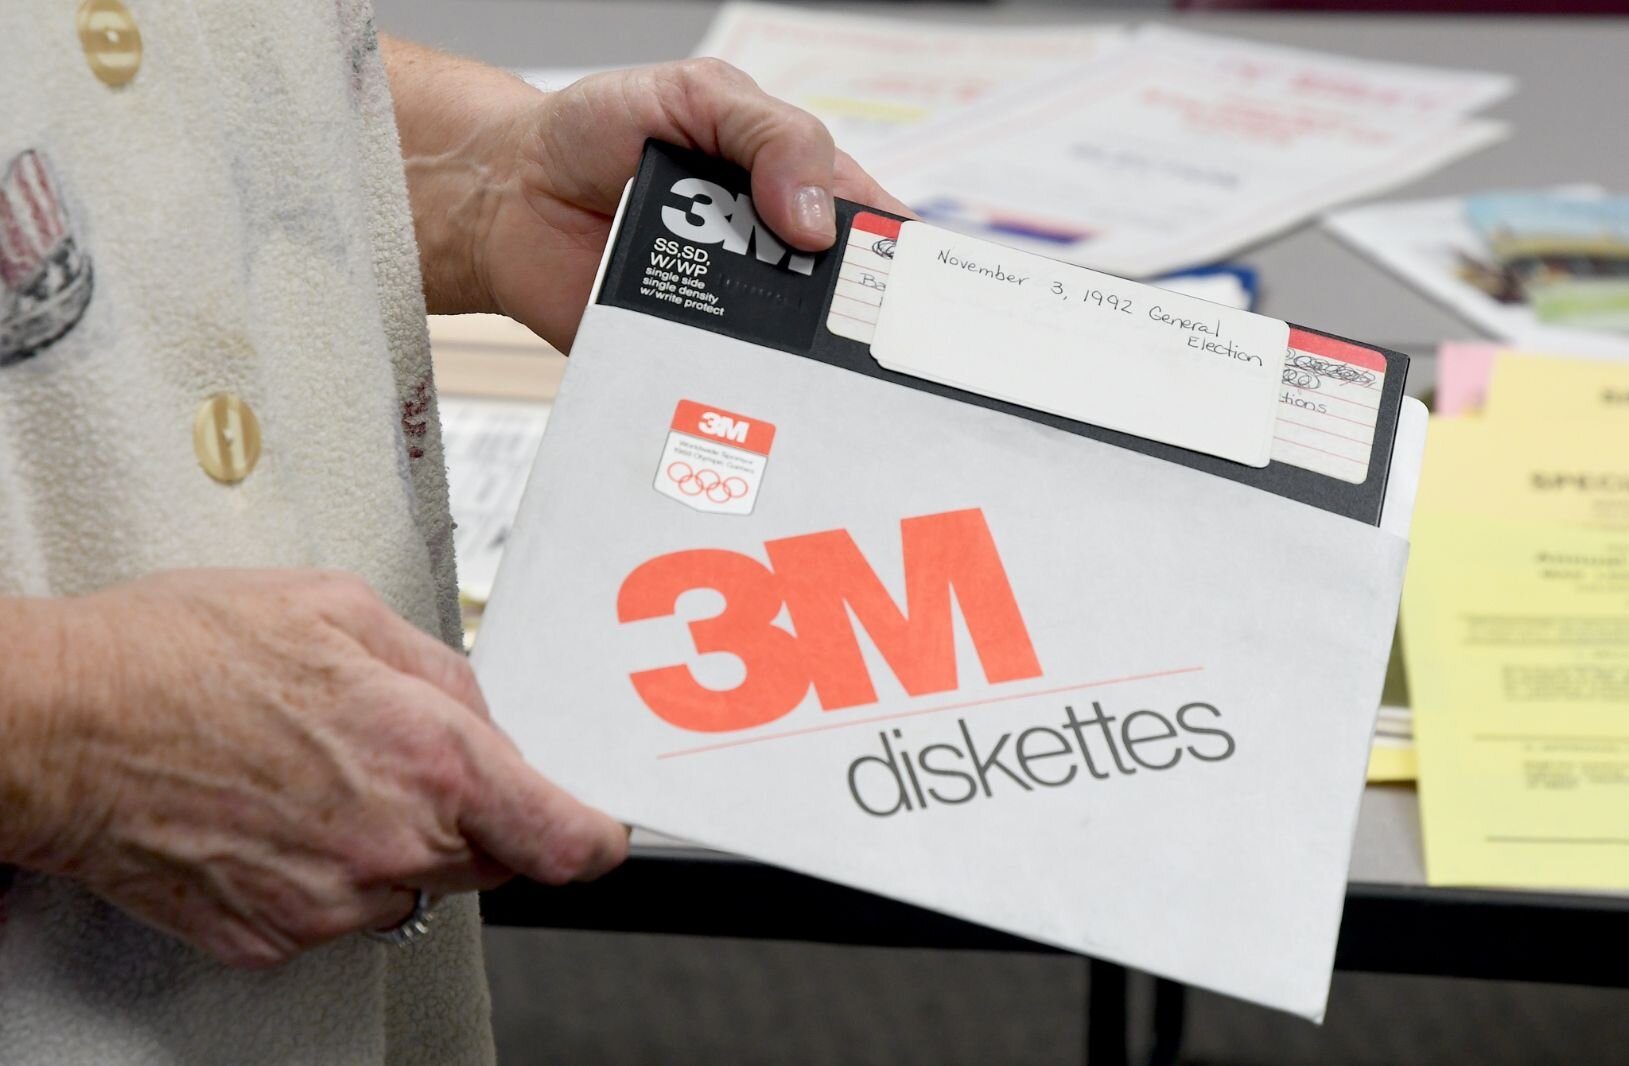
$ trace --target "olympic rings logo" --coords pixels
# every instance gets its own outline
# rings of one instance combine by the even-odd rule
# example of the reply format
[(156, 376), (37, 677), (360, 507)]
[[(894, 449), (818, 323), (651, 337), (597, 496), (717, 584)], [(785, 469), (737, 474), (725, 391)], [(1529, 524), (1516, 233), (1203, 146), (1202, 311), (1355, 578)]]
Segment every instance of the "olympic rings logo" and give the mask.
[(741, 477), (732, 475), (724, 478), (711, 468), (694, 469), (684, 461), (675, 461), (666, 468), (666, 477), (675, 484), (680, 492), (688, 496), (703, 496), (715, 504), (725, 504), (746, 494), (749, 486)]

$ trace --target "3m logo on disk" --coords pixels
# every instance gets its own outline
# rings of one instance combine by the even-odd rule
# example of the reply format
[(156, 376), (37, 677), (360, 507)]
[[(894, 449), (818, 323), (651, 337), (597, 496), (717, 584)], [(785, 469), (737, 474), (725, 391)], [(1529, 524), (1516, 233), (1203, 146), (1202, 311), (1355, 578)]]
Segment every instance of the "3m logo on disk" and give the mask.
[(701, 416), (698, 427), (701, 433), (725, 439), (744, 443), (752, 424), (745, 420), (711, 411), (705, 411)]
[[(629, 678), (644, 704), (656, 715), (682, 729), (713, 733), (755, 728), (790, 714), (812, 690), (824, 712), (871, 704), (879, 699), (855, 630), (863, 630), (904, 692), (913, 697), (960, 688), (953, 614), (958, 609), (987, 682), (998, 683), (1038, 677), (1042, 673), (1026, 625), (982, 510), (971, 509), (907, 518), (900, 523), (904, 604), (897, 603), (847, 530), (837, 529), (769, 541), (763, 546), (769, 562), (728, 550), (694, 549), (663, 555), (643, 563), (624, 579), (617, 598), (617, 618), (623, 624), (673, 616), (680, 597), (692, 589), (711, 589), (723, 596), (724, 608), (712, 617), (689, 622), (688, 629), (696, 655), (733, 654), (745, 669), (741, 682), (727, 691), (706, 687), (683, 662), (632, 673)], [(789, 626), (778, 623), (784, 610)]]
[(755, 505), (776, 430), (771, 423), (682, 399), (676, 406), (653, 485), (657, 492), (697, 510), (719, 514), (750, 515)]
[(666, 228), (676, 236), (702, 245), (720, 245), (728, 251), (744, 256), (751, 248), (759, 261), (805, 275), (813, 274), (814, 256), (790, 252), (757, 217), (750, 194), (742, 193), (738, 196), (721, 186), (697, 177), (687, 177), (673, 183), (672, 194), (683, 199), (683, 205), (662, 207), (660, 216)]

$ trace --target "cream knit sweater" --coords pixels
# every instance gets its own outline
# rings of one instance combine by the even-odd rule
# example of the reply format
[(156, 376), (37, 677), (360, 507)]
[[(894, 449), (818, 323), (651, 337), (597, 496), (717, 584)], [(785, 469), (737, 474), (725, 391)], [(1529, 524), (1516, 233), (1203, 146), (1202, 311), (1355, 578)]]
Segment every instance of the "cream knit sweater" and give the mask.
[[(75, 25), (76, 0), (0, 1), (0, 595), (72, 595), (173, 567), (322, 565), (358, 573), (407, 619), (455, 644), (459, 635), (448, 509), (417, 262), (390, 100), (367, 0), (124, 0), (142, 35), (142, 66), (129, 85), (110, 89), (91, 72)], [(443, 901), (433, 935), (407, 949), (349, 937), (272, 972), (234, 972), (135, 922), (69, 883), (21, 873), (0, 904), (0, 1064), (453, 1064), (491, 1060), (490, 1024), (474, 898)], [(264, 445), (257, 468), (236, 486), (211, 481), (194, 453), (191, 422), (200, 402), (217, 391), (241, 396), (260, 417)]]

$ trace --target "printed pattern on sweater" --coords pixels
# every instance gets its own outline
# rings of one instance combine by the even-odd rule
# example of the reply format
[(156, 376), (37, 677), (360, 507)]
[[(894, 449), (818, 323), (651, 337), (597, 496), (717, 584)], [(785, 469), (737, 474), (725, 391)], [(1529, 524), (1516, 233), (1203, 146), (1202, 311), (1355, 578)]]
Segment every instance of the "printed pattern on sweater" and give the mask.
[(18, 154), (7, 164), (0, 179), (0, 367), (24, 361), (67, 335), (83, 316), (93, 296), (94, 276), (90, 257), (80, 246), (60, 185), (45, 155), (31, 148)]

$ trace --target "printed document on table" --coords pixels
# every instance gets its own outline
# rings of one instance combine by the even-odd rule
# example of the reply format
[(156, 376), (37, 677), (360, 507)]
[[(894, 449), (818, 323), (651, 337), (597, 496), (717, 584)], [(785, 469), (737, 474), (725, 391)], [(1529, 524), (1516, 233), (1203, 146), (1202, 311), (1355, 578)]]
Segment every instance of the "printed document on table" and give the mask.
[(1444, 514), (1422, 514), (1416, 522), (1403, 610), (1403, 625), (1418, 746), (1423, 831), (1428, 879), (1432, 884), (1629, 891), (1629, 533)]
[(477, 602), (485, 602), (490, 592), (548, 416), (549, 404), (443, 397), (439, 402), (448, 475), (450, 505), (455, 523), (455, 549), (461, 593)]
[(733, 3), (725, 5), (694, 54), (721, 58), (750, 73), (768, 93), (791, 102), (823, 119), (838, 145), (866, 164), (874, 153), (925, 122), (941, 118), (996, 90), (1099, 57), (1124, 39), (1120, 27), (1071, 25), (1022, 27), (950, 24), (821, 13), (769, 4)]
[[(1589, 492), (1554, 475), (1572, 462), (1586, 462), (1590, 449), (1613, 455), (1629, 423), (1629, 364), (1502, 350), (1497, 344), (1445, 343), (1439, 349), (1435, 408), (1440, 415), (1471, 416), (1470, 429), (1438, 419), (1436, 425), (1444, 437), (1438, 449), (1438, 464), (1456, 457), (1473, 472), (1434, 479), (1428, 505), (1470, 510), (1486, 505), (1511, 518), (1532, 512), (1560, 516), (1561, 520), (1629, 528), (1629, 515), (1613, 504), (1613, 493)], [(1370, 781), (1412, 779), (1417, 775), (1410, 703), (1399, 652), (1388, 668), (1387, 692), (1394, 705), (1382, 708), (1369, 770)], [(1554, 458), (1550, 442), (1529, 444), (1534, 427), (1544, 436), (1585, 433), (1580, 449), (1561, 442), (1563, 453)], [(1501, 471), (1502, 489), (1490, 493), (1481, 472)], [(1421, 648), (1422, 669), (1431, 670), (1436, 653)], [(1479, 421), (1494, 422), (1495, 429), (1478, 426)], [(1523, 430), (1522, 422), (1540, 424)]]
[(1579, 416), (1570, 419), (1494, 418), (1433, 419), (1425, 469), (1419, 492), (1419, 512), (1440, 511), (1460, 515), (1540, 521), (1629, 532), (1629, 427), (1621, 420)]
[(1505, 76), (1373, 62), (1149, 26), (1111, 55), (989, 97), (951, 119), (903, 139), (870, 160), (874, 174), (929, 221), (998, 238), (1010, 244), (1120, 275), (1146, 276), (1217, 259), (1342, 201), (1404, 183), (1505, 135), (1504, 125), (1467, 117), (1507, 93), (1513, 83)]
[(1599, 360), (1581, 360), (1524, 351), (1501, 351), (1493, 358), (1485, 417), (1509, 419), (1567, 420), (1597, 418), (1615, 423), (1625, 435), (1625, 444), (1629, 446), (1629, 364)]
[(1419, 500), (1401, 622), (1416, 737), (1428, 877), (1433, 883), (1606, 889), (1629, 888), (1629, 594), (1629, 442), (1629, 425), (1600, 417), (1568, 418), (1559, 406), (1551, 419), (1507, 415), (1437, 420), (1432, 430)]
[[(1551, 325), (1541, 322), (1530, 306), (1519, 302), (1502, 302), (1467, 280), (1467, 273), (1479, 270), (1478, 263), (1489, 256), (1483, 242), (1465, 217), (1465, 199), (1456, 197), (1361, 206), (1334, 213), (1324, 223), (1338, 237), (1419, 290), (1500, 339), (1525, 348), (1599, 358), (1629, 358), (1629, 338), (1612, 333)], [(1555, 190), (1580, 195), (1591, 191), (1591, 187), (1571, 186)]]

